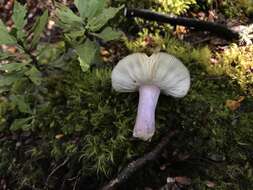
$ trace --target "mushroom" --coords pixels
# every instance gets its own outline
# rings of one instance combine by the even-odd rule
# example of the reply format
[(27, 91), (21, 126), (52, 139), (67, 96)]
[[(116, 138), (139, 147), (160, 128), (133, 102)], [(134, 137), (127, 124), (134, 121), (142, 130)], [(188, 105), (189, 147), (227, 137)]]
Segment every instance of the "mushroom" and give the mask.
[(130, 92), (139, 91), (139, 101), (137, 115), (133, 132), (133, 136), (141, 139), (145, 141), (150, 140), (154, 134), (155, 130), (155, 111), (158, 99), (161, 92), (166, 95), (170, 95), (177, 98), (182, 97), (186, 95), (189, 89), (190, 85), (190, 75), (188, 69), (184, 66), (182, 62), (175, 57), (169, 54), (161, 52), (157, 52), (159, 53), (154, 53), (150, 56), (148, 56), (144, 53), (134, 53), (127, 56), (118, 62), (118, 63), (114, 68), (112, 72), (112, 86), (116, 91), (121, 92)]

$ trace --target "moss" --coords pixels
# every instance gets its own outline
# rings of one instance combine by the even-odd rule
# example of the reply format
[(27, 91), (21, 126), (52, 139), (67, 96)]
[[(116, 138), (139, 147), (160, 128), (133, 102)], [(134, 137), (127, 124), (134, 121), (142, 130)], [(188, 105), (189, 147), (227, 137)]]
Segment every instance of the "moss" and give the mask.
[(253, 46), (251, 45), (243, 47), (240, 47), (233, 43), (230, 47), (223, 52), (218, 54), (217, 56), (219, 61), (217, 64), (213, 65), (213, 69), (220, 70), (220, 72), (229, 76), (240, 85), (243, 90), (248, 94), (253, 95), (253, 69), (252, 58)]
[[(43, 82), (40, 90), (33, 94), (33, 87), (29, 91), (29, 106), (33, 109), (32, 120), (27, 123), (25, 128), (10, 128), (15, 119), (31, 117), (28, 113), (20, 113), (9, 101), (8, 97), (1, 97), (1, 118), (8, 118), (2, 125), (2, 134), (11, 137), (0, 141), (0, 149), (3, 155), (0, 159), (1, 175), (10, 177), (10, 185), (19, 189), (23, 187), (42, 188), (50, 172), (67, 160), (65, 164), (48, 179), (49, 190), (60, 185), (59, 178), (66, 179), (72, 178), (78, 175), (83, 176), (82, 184), (89, 183), (89, 177), (93, 177), (93, 183), (97, 185), (104, 182), (105, 176), (109, 177), (114, 175), (131, 160), (141, 156), (155, 145), (163, 134), (175, 127), (179, 129), (180, 133), (171, 143), (167, 151), (176, 150), (192, 156), (184, 164), (173, 164), (170, 168), (170, 175), (186, 175), (193, 178), (192, 189), (203, 189), (205, 185), (204, 180), (211, 180), (215, 181), (217, 189), (236, 189), (241, 183), (252, 184), (250, 153), (252, 144), (252, 112), (249, 105), (253, 98), (247, 97), (238, 111), (233, 112), (226, 108), (225, 103), (227, 99), (235, 99), (243, 93), (237, 85), (225, 78), (213, 78), (206, 71), (211, 54), (209, 48), (194, 48), (187, 44), (168, 37), (164, 41), (160, 48), (180, 58), (187, 66), (191, 73), (191, 89), (188, 95), (182, 99), (176, 99), (162, 95), (157, 106), (156, 121), (157, 131), (151, 143), (146, 143), (132, 140), (131, 138), (137, 107), (138, 97), (137, 93), (118, 93), (112, 90), (110, 77), (111, 69), (107, 68), (94, 69), (90, 72), (84, 74), (75, 62), (70, 62), (66, 71), (51, 74)], [(219, 169), (205, 160), (225, 158), (219, 165)], [(157, 173), (154, 177), (153, 185), (164, 183), (163, 178), (156, 179)], [(23, 84), (13, 91), (17, 95), (23, 92)], [(240, 177), (244, 181), (239, 183), (236, 178)], [(149, 167), (145, 171), (153, 175)], [(70, 186), (75, 183), (71, 182)]]

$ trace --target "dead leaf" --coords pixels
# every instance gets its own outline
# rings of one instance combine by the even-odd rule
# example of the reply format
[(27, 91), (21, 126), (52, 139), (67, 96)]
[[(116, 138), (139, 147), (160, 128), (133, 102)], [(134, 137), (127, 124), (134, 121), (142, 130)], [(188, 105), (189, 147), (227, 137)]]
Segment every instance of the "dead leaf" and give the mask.
[(64, 137), (64, 134), (58, 134), (54, 137), (59, 140), (60, 139)]
[(215, 183), (211, 181), (207, 181), (206, 184), (206, 186), (210, 188), (214, 188), (215, 187)]
[(244, 96), (240, 96), (237, 100), (229, 100), (231, 99), (227, 100), (226, 101), (225, 106), (231, 110), (232, 111), (234, 111), (240, 107), (241, 103), (245, 98)]
[(187, 177), (182, 176), (178, 176), (174, 178), (176, 182), (182, 185), (190, 185), (191, 183), (191, 179)]
[(197, 15), (199, 20), (205, 20), (206, 14), (203, 12), (198, 12), (198, 14)]
[(186, 27), (182, 26), (176, 26), (176, 31), (175, 29), (174, 35), (176, 35), (179, 39), (183, 39), (188, 30), (187, 29)]
[(210, 62), (215, 65), (216, 64), (218, 63), (218, 59), (216, 58), (210, 58)]
[(161, 167), (160, 165), (160, 170), (163, 171), (166, 169), (166, 165), (162, 165)]
[(175, 183), (175, 179), (171, 177), (167, 177), (167, 181), (166, 179), (167, 183)]
[(208, 21), (213, 22), (218, 18), (217, 14), (215, 10), (209, 10), (208, 13)]
[(100, 53), (101, 56), (105, 56), (106, 57), (110, 56), (110, 52), (104, 48), (101, 48)]
[(145, 45), (148, 45), (152, 47), (154, 45), (155, 41), (151, 36), (146, 36), (144, 39)]
[(190, 154), (178, 154), (178, 159), (181, 161), (187, 160), (190, 156)]

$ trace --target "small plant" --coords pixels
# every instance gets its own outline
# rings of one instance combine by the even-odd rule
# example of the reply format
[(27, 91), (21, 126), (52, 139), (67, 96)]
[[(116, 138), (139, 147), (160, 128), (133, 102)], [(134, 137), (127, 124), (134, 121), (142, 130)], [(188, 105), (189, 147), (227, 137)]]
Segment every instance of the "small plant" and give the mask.
[(96, 55), (99, 48), (98, 40), (102, 40), (106, 42), (120, 38), (122, 35), (122, 33), (113, 29), (112, 27), (106, 25), (110, 19), (111, 19), (121, 10), (123, 6), (116, 8), (110, 7), (106, 8), (106, 0), (89, 0), (85, 1), (79, 0), (75, 0), (75, 4), (79, 12), (79, 16), (74, 13), (68, 8), (63, 5), (58, 4), (57, 16), (58, 20), (58, 24), (63, 30), (66, 43), (71, 45), (75, 50), (77, 54), (80, 65), (83, 71), (87, 71), (90, 65), (95, 58)]
[(196, 0), (183, 0), (185, 1), (179, 0), (154, 0), (153, 3), (156, 4), (156, 8), (153, 9), (159, 12), (172, 14), (179, 15), (186, 12), (192, 5), (196, 4)]
[[(114, 30), (105, 24), (123, 7), (118, 8), (106, 7), (105, 1), (80, 1), (76, 0), (75, 3), (79, 11), (80, 16), (75, 15), (68, 7), (58, 4), (57, 15), (58, 23), (63, 29), (64, 40), (55, 44), (45, 43), (40, 43), (41, 36), (46, 28), (49, 17), (47, 9), (42, 15), (37, 17), (36, 21), (28, 32), (24, 30), (27, 23), (27, 14), (26, 7), (21, 5), (18, 1), (15, 1), (12, 18), (14, 22), (14, 25), (9, 32), (1, 20), (0, 23), (0, 45), (8, 45), (5, 51), (0, 50), (0, 60), (4, 63), (0, 65), (1, 76), (0, 77), (0, 93), (5, 96), (2, 99), (3, 106), (1, 113), (9, 109), (16, 109), (20, 112), (19, 119), (14, 120), (11, 126), (12, 129), (22, 127), (26, 129), (34, 122), (37, 106), (45, 100), (37, 94), (42, 91), (48, 90), (47, 82), (50, 80), (50, 73), (67, 69), (68, 65), (63, 65), (67, 62), (76, 62), (78, 59), (83, 72), (87, 71), (94, 59), (98, 59), (97, 52), (99, 48), (98, 39), (109, 41), (120, 37), (122, 33)], [(1, 117), (1, 124), (7, 124), (13, 121)], [(13, 54), (8, 49), (10, 45), (16, 50)], [(5, 107), (6, 101), (10, 101), (13, 105)], [(37, 103), (33, 106), (29, 105), (32, 101)]]

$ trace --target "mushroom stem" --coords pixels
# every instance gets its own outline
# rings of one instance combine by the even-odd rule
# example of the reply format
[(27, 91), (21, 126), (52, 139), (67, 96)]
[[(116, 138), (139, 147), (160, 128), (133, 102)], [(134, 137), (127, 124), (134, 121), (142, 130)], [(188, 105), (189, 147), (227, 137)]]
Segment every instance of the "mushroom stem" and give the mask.
[(147, 140), (152, 139), (150, 138), (154, 135), (155, 129), (155, 111), (158, 99), (160, 94), (160, 90), (157, 86), (153, 85), (144, 85), (139, 87), (139, 100), (137, 116), (135, 125), (134, 127), (133, 136), (141, 139), (146, 141)]

